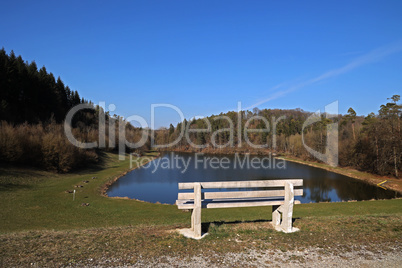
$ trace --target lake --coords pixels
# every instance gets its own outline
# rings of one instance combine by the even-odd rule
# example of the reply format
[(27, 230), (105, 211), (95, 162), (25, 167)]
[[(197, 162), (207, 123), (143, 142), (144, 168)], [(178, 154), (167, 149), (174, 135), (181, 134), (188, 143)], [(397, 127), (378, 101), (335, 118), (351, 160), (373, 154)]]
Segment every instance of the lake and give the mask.
[(304, 196), (294, 198), (302, 203), (319, 202), (333, 202), (353, 200), (388, 199), (402, 196), (396, 192), (383, 189), (355, 179), (321, 169), (279, 159), (269, 156), (233, 155), (216, 155), (185, 153), (163, 153), (160, 157), (137, 169), (130, 172), (111, 185), (107, 192), (109, 197), (127, 197), (150, 202), (156, 202), (174, 204), (177, 197), (179, 182), (224, 181), (259, 180), (267, 180), (291, 178), (303, 178)]

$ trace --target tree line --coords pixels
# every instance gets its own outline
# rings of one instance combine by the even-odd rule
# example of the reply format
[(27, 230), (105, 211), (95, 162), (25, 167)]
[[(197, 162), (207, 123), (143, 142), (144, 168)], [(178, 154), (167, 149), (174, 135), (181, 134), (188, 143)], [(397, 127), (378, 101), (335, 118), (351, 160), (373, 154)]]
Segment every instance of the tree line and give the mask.
[[(388, 99), (387, 103), (381, 106), (377, 114), (371, 113), (367, 116), (357, 116), (353, 108), (349, 108), (347, 115), (328, 116), (324, 113), (320, 115), (319, 120), (303, 129), (303, 123), (313, 114), (299, 109), (290, 110), (272, 109), (266, 109), (260, 110), (256, 108), (252, 111), (228, 112), (199, 119), (185, 120), (175, 127), (171, 124), (169, 128), (162, 128), (156, 131), (154, 144), (160, 145), (175, 141), (180, 135), (182, 127), (187, 131), (187, 138), (183, 137), (168, 150), (214, 153), (231, 153), (235, 152), (265, 154), (272, 152), (278, 154), (288, 154), (306, 160), (317, 161), (306, 149), (303, 143), (302, 136), (305, 144), (317, 152), (324, 153), (327, 147), (327, 129), (334, 124), (338, 124), (338, 147), (339, 151), (338, 162), (340, 166), (348, 166), (380, 175), (400, 177), (402, 165), (402, 140), (401, 129), (402, 107), (399, 103), (400, 95), (395, 95)], [(262, 131), (244, 132), (247, 123), (247, 129), (268, 130)], [(209, 129), (206, 121), (210, 122), (211, 131), (193, 131)], [(235, 130), (232, 134), (228, 131), (230, 127)], [(267, 122), (272, 122), (267, 128)]]
[(57, 124), (63, 121), (67, 111), (76, 105), (82, 103), (89, 103), (86, 100), (80, 97), (77, 91), (74, 91), (64, 84), (59, 76), (56, 80), (52, 72), (48, 73), (44, 65), (39, 71), (35, 61), (29, 63), (23, 60), (21, 56), (16, 56), (12, 50), (8, 55), (3, 47), (0, 51), (0, 115), (0, 119), (8, 122), (17, 124), (24, 123), (37, 123), (47, 121), (52, 115)]

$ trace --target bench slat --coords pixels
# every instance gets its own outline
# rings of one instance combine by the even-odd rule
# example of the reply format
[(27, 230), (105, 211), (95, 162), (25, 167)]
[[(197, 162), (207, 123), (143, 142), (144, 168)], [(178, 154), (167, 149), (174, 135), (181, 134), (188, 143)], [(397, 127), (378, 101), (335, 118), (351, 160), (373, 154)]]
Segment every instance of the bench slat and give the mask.
[[(269, 200), (271, 201), (263, 200), (254, 200), (256, 201), (236, 202), (226, 202), (216, 203), (214, 202), (202, 203), (202, 208), (228, 208), (247, 207), (268, 206), (279, 205), (283, 205), (285, 201), (277, 200)], [(177, 203), (178, 209), (192, 209), (194, 208), (194, 204), (189, 204)], [(295, 204), (300, 204), (300, 201), (296, 200), (295, 199)]]
[[(199, 182), (202, 188), (206, 189), (223, 188), (247, 188), (268, 187), (279, 187), (284, 186), (285, 182), (289, 182), (293, 184), (294, 187), (303, 186), (303, 179), (285, 179), (283, 180), (272, 180), (250, 181), (231, 181), (209, 182)], [(179, 189), (194, 189), (194, 183), (179, 183), (178, 186)]]
[[(285, 194), (285, 190), (266, 190), (262, 191), (234, 191), (228, 192), (230, 191), (222, 192), (206, 192), (202, 193), (202, 199), (206, 199), (227, 198), (241, 198), (264, 197), (269, 197), (284, 196)], [(188, 193), (179, 193), (178, 196), (178, 200), (185, 199), (194, 199), (194, 194), (195, 193), (192, 192)], [(297, 196), (302, 196), (303, 194), (303, 189), (295, 189), (294, 191), (294, 195)]]
[[(261, 197), (259, 198), (224, 198), (206, 199), (202, 200), (203, 203), (218, 202), (227, 202), (246, 201), (259, 201), (263, 200), (268, 201), (278, 200), (282, 201), (285, 199), (282, 197)], [(194, 203), (194, 200), (192, 199), (183, 199), (179, 200), (176, 200), (176, 203), (185, 203), (187, 202)]]

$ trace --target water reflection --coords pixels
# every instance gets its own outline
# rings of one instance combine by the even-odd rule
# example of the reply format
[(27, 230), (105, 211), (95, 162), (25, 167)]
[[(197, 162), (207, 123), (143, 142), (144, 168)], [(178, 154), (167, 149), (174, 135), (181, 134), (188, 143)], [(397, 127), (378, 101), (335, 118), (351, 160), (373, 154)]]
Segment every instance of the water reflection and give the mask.
[[(107, 192), (109, 196), (129, 197), (150, 202), (157, 202), (173, 204), (177, 198), (178, 188), (178, 182), (211, 181), (261, 180), (292, 178), (302, 178), (304, 182), (304, 196), (295, 198), (303, 203), (316, 202), (331, 202), (353, 200), (388, 199), (398, 196), (394, 191), (387, 190), (341, 175), (320, 169), (295, 163), (271, 158), (270, 168), (266, 168), (269, 164), (266, 157), (260, 157), (265, 167), (249, 164), (248, 167), (244, 156), (210, 155), (200, 155), (181, 153), (166, 153), (160, 158), (143, 167), (129, 173), (113, 184)], [(219, 167), (204, 163), (210, 161), (223, 161), (228, 164)], [(187, 164), (187, 168), (183, 165), (177, 165), (177, 158)], [(253, 156), (249, 156), (248, 162), (254, 159), (254, 164), (259, 161)]]

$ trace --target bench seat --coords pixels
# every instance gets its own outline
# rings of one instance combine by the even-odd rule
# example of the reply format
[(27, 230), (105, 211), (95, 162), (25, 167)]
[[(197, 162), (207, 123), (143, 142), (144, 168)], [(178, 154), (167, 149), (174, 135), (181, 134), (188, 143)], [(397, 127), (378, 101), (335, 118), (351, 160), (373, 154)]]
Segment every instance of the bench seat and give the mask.
[[(179, 209), (186, 209), (192, 211), (191, 222), (191, 229), (192, 237), (197, 239), (201, 238), (201, 208), (230, 208), (247, 207), (272, 206), (272, 218), (275, 229), (287, 232), (292, 232), (297, 230), (292, 227), (292, 221), (293, 205), (301, 202), (294, 200), (294, 196), (303, 196), (303, 191), (302, 187), (303, 183), (303, 179), (283, 179), (281, 180), (240, 181), (212, 182), (179, 183), (179, 190), (193, 190), (193, 192), (179, 192), (176, 204)], [(202, 189), (215, 189), (215, 191), (202, 191)], [(233, 189), (228, 192), (227, 189)], [(296, 189), (293, 187), (300, 187)]]

